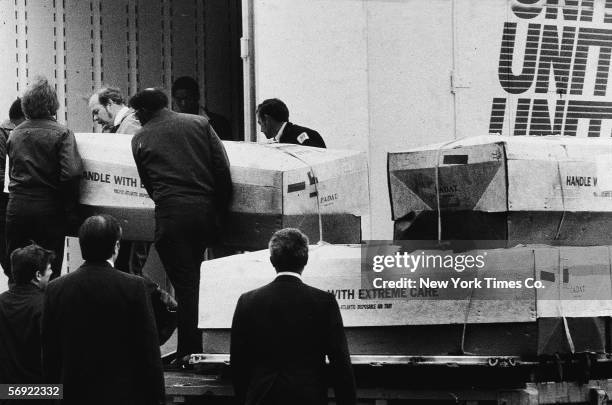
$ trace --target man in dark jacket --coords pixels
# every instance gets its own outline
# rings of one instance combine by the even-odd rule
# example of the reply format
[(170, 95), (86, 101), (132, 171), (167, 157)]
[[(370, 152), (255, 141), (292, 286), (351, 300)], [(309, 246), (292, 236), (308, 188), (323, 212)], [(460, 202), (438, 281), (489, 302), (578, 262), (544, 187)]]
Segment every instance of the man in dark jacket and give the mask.
[(80, 179), (83, 172), (83, 164), (77, 148), (75, 136), (71, 130), (57, 122), (55, 116), (59, 107), (59, 103), (54, 86), (42, 77), (37, 77), (27, 88), (21, 100), (22, 108), (27, 120), (13, 130), (7, 144), (7, 153), (9, 161), (9, 201), (7, 206), (6, 227), (7, 251), (11, 252), (17, 248), (28, 245), (32, 240), (47, 249), (54, 251), (56, 257), (52, 265), (53, 273), (52, 278), (60, 276), (66, 234), (72, 233), (79, 223), (78, 207)]
[(224, 116), (210, 111), (207, 107), (200, 104), (201, 99), (199, 85), (197, 81), (191, 77), (187, 76), (182, 76), (175, 80), (172, 85), (171, 92), (173, 104), (173, 110), (180, 113), (199, 115), (208, 119), (210, 124), (221, 140), (234, 140), (230, 122)]
[(7, 144), (10, 133), (26, 119), (21, 107), (21, 99), (17, 98), (11, 105), (9, 112), (9, 119), (0, 124), (0, 262), (7, 277), (11, 280), (12, 278), (7, 249), (6, 244), (6, 211), (8, 200), (8, 193), (4, 193), (5, 185), (5, 171), (7, 151)]
[(266, 99), (257, 108), (256, 112), (258, 124), (260, 125), (261, 131), (267, 138), (279, 143), (288, 143), (314, 147), (325, 148), (326, 146), (321, 136), (318, 132), (311, 129), (293, 124), (289, 121), (289, 112), (287, 107), (280, 99)]
[(87, 218), (79, 230), (79, 243), (85, 263), (77, 270), (50, 282), (46, 290), (42, 322), (42, 358), (45, 383), (63, 384), (63, 404), (89, 404), (144, 405), (164, 403), (164, 383), (160, 352), (152, 309), (142, 278), (115, 270), (113, 264), (119, 252), (121, 229), (117, 220), (107, 214)]
[(356, 398), (354, 377), (340, 312), (335, 297), (331, 294), (304, 284), (300, 277), (308, 258), (308, 238), (297, 229), (287, 228), (274, 233), (269, 244), (271, 261), (277, 273), (275, 280), (267, 285), (244, 294), (240, 297), (234, 315), (231, 333), (231, 366), (235, 391), (240, 404), (252, 405), (256, 404), (279, 405), (283, 404), (302, 405), (327, 404), (328, 383), (325, 370), (325, 355), (329, 358), (332, 381), (335, 391), (335, 402), (340, 405), (355, 404)]
[(155, 244), (161, 260), (173, 286), (178, 304), (178, 340), (177, 355), (180, 359), (188, 354), (202, 352), (202, 337), (197, 328), (200, 267), (206, 247), (213, 243), (220, 232), (220, 221), (228, 211), (232, 188), (228, 159), (223, 145), (205, 117), (178, 113), (168, 110), (168, 97), (160, 89), (145, 89), (131, 98), (130, 103), (144, 127), (132, 138), (132, 151), (142, 183), (155, 204), (156, 229), (155, 234)]
[(0, 294), (0, 383), (43, 383), (41, 360), (40, 322), (43, 309), (44, 291), (52, 274), (51, 265), (54, 256), (52, 252), (44, 249), (37, 245), (33, 244), (16, 250), (11, 254), (12, 269), (14, 284), (10, 285), (10, 290)]

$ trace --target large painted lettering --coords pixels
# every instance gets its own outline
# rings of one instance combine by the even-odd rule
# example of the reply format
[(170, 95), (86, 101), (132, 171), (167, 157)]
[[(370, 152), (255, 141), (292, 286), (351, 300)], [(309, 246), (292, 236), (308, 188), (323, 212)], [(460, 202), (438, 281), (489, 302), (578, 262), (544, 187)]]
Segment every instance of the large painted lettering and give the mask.
[[(573, 136), (610, 136), (610, 133), (602, 133), (602, 121), (612, 120), (612, 99), (608, 97), (612, 47), (612, 0), (546, 0), (513, 0), (511, 8), (515, 21), (504, 22), (502, 30), (498, 69), (498, 80), (502, 91), (506, 93), (493, 98), (489, 128), (489, 133), (501, 133), (506, 131), (513, 135), (550, 135), (557, 134)], [(586, 129), (584, 134), (578, 132), (579, 124)], [(589, 75), (594, 76), (594, 80), (584, 80)]]

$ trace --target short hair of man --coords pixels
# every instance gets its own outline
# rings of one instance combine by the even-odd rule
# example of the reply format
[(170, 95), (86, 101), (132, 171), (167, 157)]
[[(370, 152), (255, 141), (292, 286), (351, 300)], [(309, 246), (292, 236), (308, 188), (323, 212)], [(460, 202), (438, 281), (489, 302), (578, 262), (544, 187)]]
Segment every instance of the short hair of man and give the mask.
[(258, 105), (256, 112), (261, 118), (264, 115), (268, 115), (275, 120), (279, 122), (285, 122), (289, 121), (289, 112), (287, 107), (284, 102), (276, 98), (271, 99), (267, 99)]
[(176, 91), (182, 89), (190, 91), (195, 97), (199, 102), (200, 98), (200, 92), (199, 85), (197, 81), (191, 77), (187, 76), (182, 76), (175, 80), (172, 86), (171, 90), (171, 94), (173, 97), (176, 95)]
[(308, 260), (308, 249), (309, 241), (307, 236), (298, 229), (294, 228), (284, 228), (274, 233), (269, 242), (270, 259), (277, 272), (286, 271), (297, 272), (301, 273)]
[(160, 110), (168, 106), (168, 98), (162, 89), (155, 88), (148, 88), (139, 92), (130, 99), (129, 103), (131, 107), (137, 110), (144, 109), (151, 112)]
[(33, 243), (25, 247), (16, 249), (12, 252), (10, 257), (11, 261), (11, 271), (16, 284), (19, 285), (29, 284), (35, 277), (37, 271), (44, 273), (48, 265), (55, 259), (55, 255), (53, 251), (45, 249), (37, 244)]
[(25, 116), (29, 119), (49, 118), (55, 116), (57, 111), (59, 108), (59, 103), (56, 92), (53, 86), (51, 86), (46, 78), (40, 76), (35, 78), (33, 82), (26, 90), (21, 100), (22, 109)]
[(21, 98), (17, 98), (11, 105), (9, 111), (9, 119), (12, 121), (25, 118), (21, 105)]
[(87, 261), (93, 261), (102, 262), (112, 257), (114, 252), (116, 242), (121, 239), (122, 231), (119, 222), (113, 216), (104, 214), (88, 217), (81, 226), (79, 230), (79, 243), (83, 259)]
[(125, 104), (125, 100), (122, 94), (120, 89), (116, 87), (106, 87), (101, 89), (97, 92), (99, 103), (104, 106), (108, 105), (112, 100), (116, 104), (121, 105)]

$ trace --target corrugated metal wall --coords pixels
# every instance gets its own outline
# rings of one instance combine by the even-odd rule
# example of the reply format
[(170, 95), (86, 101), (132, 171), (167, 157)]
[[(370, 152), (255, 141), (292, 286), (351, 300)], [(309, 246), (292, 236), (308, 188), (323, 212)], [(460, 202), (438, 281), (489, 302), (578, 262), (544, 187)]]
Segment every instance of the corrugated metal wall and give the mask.
[(45, 75), (56, 85), (61, 104), (58, 119), (76, 131), (91, 131), (93, 127), (86, 101), (93, 90), (104, 85), (118, 86), (128, 96), (145, 87), (163, 87), (169, 91), (173, 79), (183, 75), (190, 75), (200, 82), (202, 94), (210, 109), (223, 115), (234, 122), (234, 136), (242, 138), (242, 69), (239, 51), (241, 24), (240, 0), (88, 0), (0, 0), (0, 111), (0, 120), (6, 117), (11, 101), (21, 94), (31, 79), (38, 74)]

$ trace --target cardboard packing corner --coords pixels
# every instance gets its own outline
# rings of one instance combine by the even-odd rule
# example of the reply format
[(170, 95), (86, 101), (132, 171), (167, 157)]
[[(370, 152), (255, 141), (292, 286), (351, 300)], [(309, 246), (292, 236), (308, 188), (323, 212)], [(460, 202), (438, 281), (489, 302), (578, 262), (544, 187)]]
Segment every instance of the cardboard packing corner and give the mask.
[[(234, 195), (230, 210), (230, 217), (224, 243), (246, 249), (264, 248), (274, 231), (287, 226), (299, 226), (314, 241), (319, 240), (319, 215), (323, 225), (323, 239), (330, 242), (359, 243), (361, 233), (361, 217), (369, 214), (369, 198), (367, 161), (364, 152), (314, 148), (285, 144), (263, 144), (223, 141), (231, 166)], [(76, 133), (77, 145), (85, 165), (80, 201), (86, 214), (97, 212), (108, 212), (121, 219), (126, 239), (152, 240), (154, 231), (154, 205), (140, 181), (131, 151), (131, 135)]]
[(432, 145), (388, 154), (388, 179), (393, 218), (396, 222), (395, 234), (398, 239), (425, 239), (437, 236), (437, 210), (440, 208), (444, 239), (504, 239), (525, 242), (536, 242), (556, 239), (565, 244), (596, 245), (612, 243), (612, 138), (583, 138), (556, 136), (532, 137), (525, 136), (507, 137), (489, 135), (462, 139), (442, 144)]

